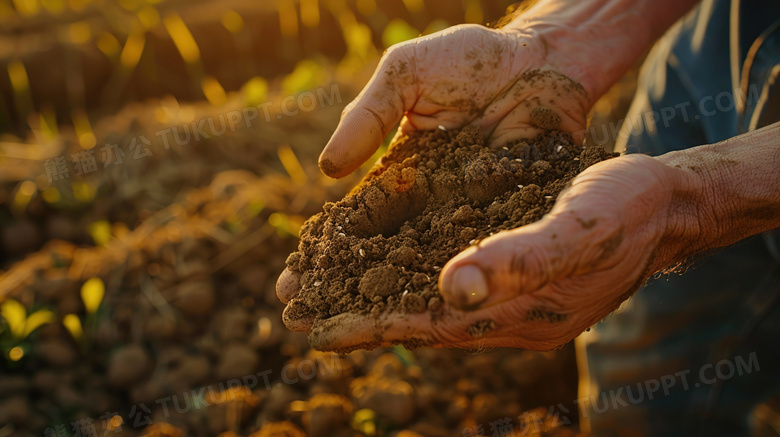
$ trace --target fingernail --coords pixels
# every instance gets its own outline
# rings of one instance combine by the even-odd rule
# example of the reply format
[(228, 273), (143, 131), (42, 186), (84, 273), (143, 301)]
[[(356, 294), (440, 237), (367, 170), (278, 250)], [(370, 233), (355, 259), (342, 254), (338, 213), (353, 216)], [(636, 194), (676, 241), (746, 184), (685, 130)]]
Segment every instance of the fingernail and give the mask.
[(455, 304), (465, 309), (473, 307), (485, 300), (488, 296), (488, 287), (487, 282), (482, 272), (477, 266), (471, 265), (466, 265), (458, 268), (454, 273), (452, 277), (452, 285), (450, 294)]
[(277, 296), (283, 304), (287, 304), (296, 295), (300, 288), (299, 282), (300, 278), (299, 274), (295, 273), (288, 269), (285, 269), (277, 280), (276, 288)]

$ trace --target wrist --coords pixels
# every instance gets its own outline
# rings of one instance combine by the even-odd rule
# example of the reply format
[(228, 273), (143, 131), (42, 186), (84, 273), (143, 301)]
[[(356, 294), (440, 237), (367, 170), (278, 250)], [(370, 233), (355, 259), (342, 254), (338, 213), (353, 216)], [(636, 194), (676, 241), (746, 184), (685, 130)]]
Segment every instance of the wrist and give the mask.
[(692, 169), (685, 164), (686, 157), (681, 156), (681, 152), (673, 152), (653, 158), (661, 163), (663, 170), (662, 178), (667, 181), (668, 197), (667, 221), (659, 245), (663, 247), (664, 256), (659, 261), (658, 270), (674, 265), (695, 254), (711, 249), (720, 222), (714, 213), (715, 197), (705, 175)]
[(547, 64), (581, 85), (588, 95), (589, 108), (618, 80), (639, 57), (644, 49), (644, 45), (631, 40), (629, 35), (614, 35), (614, 30), (608, 30), (596, 24), (588, 28), (578, 28), (563, 22), (554, 22), (546, 20), (519, 21), (518, 26), (538, 39), (545, 48)]
[(692, 230), (687, 233), (691, 245), (687, 255), (710, 249), (727, 246), (747, 237), (780, 227), (780, 153), (777, 144), (777, 136), (780, 131), (780, 122), (765, 128), (735, 137), (720, 143), (695, 147), (665, 154), (656, 158), (677, 174), (675, 188), (679, 204), (685, 202), (696, 219), (696, 223), (687, 225)]
[(585, 0), (573, 3), (562, 0), (542, 0), (518, 16), (504, 27), (518, 29), (536, 35), (544, 46), (548, 63), (563, 74), (580, 83), (588, 94), (591, 106), (628, 70), (665, 30), (694, 4), (694, 0), (627, 1), (621, 0)]

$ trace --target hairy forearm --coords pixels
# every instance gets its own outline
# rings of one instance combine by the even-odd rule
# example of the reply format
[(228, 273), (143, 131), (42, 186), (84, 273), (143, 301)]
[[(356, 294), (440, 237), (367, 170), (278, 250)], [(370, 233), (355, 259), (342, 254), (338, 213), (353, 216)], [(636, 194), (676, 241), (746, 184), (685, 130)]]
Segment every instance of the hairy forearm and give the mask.
[(506, 27), (532, 31), (542, 38), (547, 49), (549, 63), (583, 85), (592, 104), (612, 86), (666, 30), (696, 4), (699, 0), (579, 0), (575, 2), (564, 0), (541, 0), (526, 11), (514, 18)]
[(683, 256), (710, 249), (727, 246), (749, 236), (780, 227), (780, 122), (761, 129), (718, 143), (669, 153), (656, 158), (679, 172), (675, 185), (675, 198), (678, 206), (672, 210), (683, 218), (677, 220), (673, 231), (686, 237), (681, 240), (688, 241), (687, 247), (681, 250)]

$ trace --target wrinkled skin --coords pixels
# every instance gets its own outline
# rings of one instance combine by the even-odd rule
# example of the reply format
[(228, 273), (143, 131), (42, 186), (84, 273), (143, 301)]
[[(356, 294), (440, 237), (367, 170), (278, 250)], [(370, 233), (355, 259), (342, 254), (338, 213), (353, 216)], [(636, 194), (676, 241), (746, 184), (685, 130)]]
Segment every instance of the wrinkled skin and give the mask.
[(373, 77), (358, 97), (344, 109), (340, 123), (320, 158), (320, 166), (328, 176), (343, 177), (355, 170), (373, 154), (393, 127), (401, 120), (399, 135), (414, 130), (431, 130), (441, 126), (450, 129), (471, 125), (480, 126), (488, 135), (488, 142), (498, 145), (521, 137), (532, 138), (540, 129), (531, 121), (534, 108), (553, 109), (560, 117), (560, 129), (574, 133), (584, 129), (590, 103), (583, 88), (560, 74), (547, 74), (552, 77), (531, 81), (523, 80), (524, 73), (540, 70), (563, 73), (561, 67), (547, 63), (544, 42), (518, 29), (497, 30), (475, 25), (459, 25), (431, 35), (391, 47), (382, 59)]
[[(653, 157), (623, 156), (593, 166), (574, 179), (572, 185), (560, 195), (553, 210), (538, 223), (494, 235), (453, 258), (442, 270), (439, 286), (446, 303), (434, 318), (429, 312), (413, 315), (388, 313), (379, 320), (346, 313), (324, 321), (293, 320), (287, 310), (284, 321), (290, 329), (309, 333), (312, 346), (321, 350), (346, 350), (402, 343), (450, 347), (519, 347), (543, 351), (565, 344), (618, 307), (650, 275), (681, 258), (686, 249), (680, 230), (695, 220), (672, 196), (674, 183), (686, 177)], [(591, 102), (583, 89), (562, 78), (527, 83), (522, 73), (535, 70), (555, 70), (566, 76), (566, 66), (549, 65), (542, 40), (515, 30), (492, 30), (479, 26), (459, 26), (388, 50), (373, 78), (358, 98), (345, 109), (340, 124), (319, 160), (326, 174), (339, 178), (353, 171), (372, 154), (395, 123), (402, 118), (401, 131), (477, 125), (484, 129), (492, 145), (535, 135), (539, 128), (532, 118), (532, 111), (541, 105), (560, 114), (560, 129), (571, 132), (582, 131)], [(287, 269), (276, 284), (279, 297), (285, 304), (295, 299), (299, 277)], [(456, 272), (480, 272), (484, 279), (477, 278)]]

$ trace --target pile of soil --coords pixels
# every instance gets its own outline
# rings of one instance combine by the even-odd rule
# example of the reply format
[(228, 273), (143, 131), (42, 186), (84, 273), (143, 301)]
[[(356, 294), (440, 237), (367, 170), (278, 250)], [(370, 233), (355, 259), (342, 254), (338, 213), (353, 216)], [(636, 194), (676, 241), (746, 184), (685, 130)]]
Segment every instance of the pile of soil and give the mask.
[(325, 204), (324, 211), (309, 219), (302, 229), (299, 249), (287, 259), (288, 268), (301, 275), (301, 291), (292, 302), (290, 317), (324, 319), (346, 312), (378, 316), (385, 311), (420, 312), (441, 309), (442, 303), (438, 288), (439, 273), (448, 260), (464, 249), (497, 232), (523, 226), (538, 220), (552, 208), (556, 198), (572, 178), (589, 166), (613, 156), (600, 148), (575, 145), (570, 135), (557, 131), (547, 131), (530, 140), (519, 140), (504, 147), (492, 148), (484, 143), (482, 133), (475, 127), (457, 131), (431, 131), (415, 133), (403, 138), (392, 147), (379, 164), (350, 195), (338, 202)]

